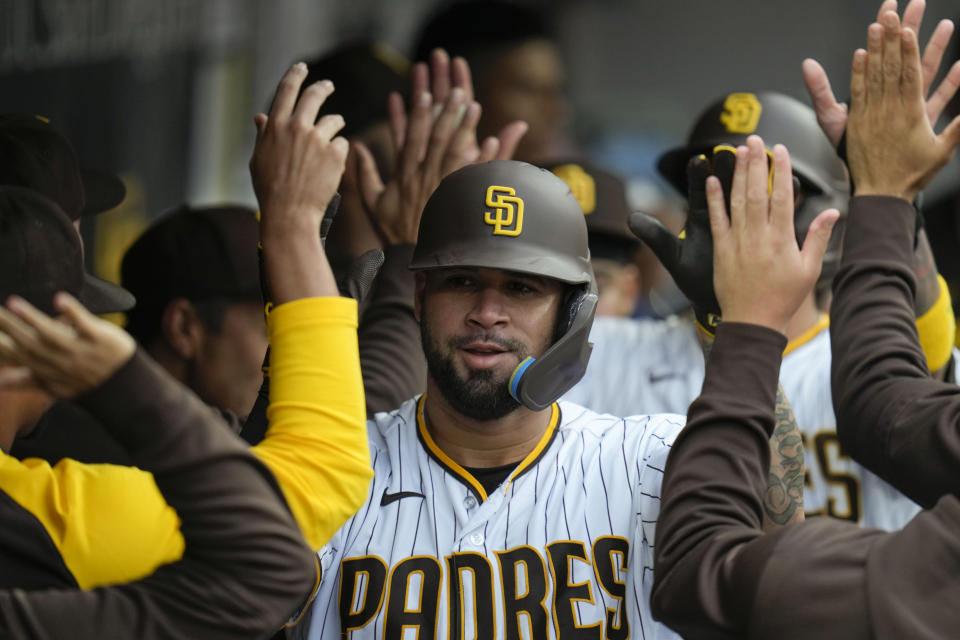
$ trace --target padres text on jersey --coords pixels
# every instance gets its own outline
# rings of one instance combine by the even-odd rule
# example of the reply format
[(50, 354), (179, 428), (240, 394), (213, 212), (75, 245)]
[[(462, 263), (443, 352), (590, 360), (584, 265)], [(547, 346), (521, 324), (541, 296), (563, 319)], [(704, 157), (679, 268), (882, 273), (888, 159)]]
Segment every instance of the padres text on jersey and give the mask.
[(652, 579), (654, 533), (663, 468), (671, 445), (685, 419), (675, 415), (641, 416), (625, 419), (595, 413), (567, 401), (554, 404), (552, 422), (538, 445), (492, 495), (434, 444), (422, 421), (419, 404), (411, 400), (394, 412), (379, 414), (368, 424), (375, 477), (367, 503), (319, 553), (323, 575), (309, 618), (294, 630), (294, 637), (459, 639), (677, 638), (671, 631), (653, 621), (648, 605)]

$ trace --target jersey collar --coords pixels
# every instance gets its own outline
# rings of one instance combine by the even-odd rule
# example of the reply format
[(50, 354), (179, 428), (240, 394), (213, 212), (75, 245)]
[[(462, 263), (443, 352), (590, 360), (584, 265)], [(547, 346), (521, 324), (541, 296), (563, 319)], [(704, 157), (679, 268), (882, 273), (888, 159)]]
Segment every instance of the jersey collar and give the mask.
[(825, 314), (821, 314), (817, 322), (793, 340), (789, 341), (782, 355), (785, 356), (809, 342), (824, 330), (829, 327), (829, 316)]
[[(468, 487), (480, 501), (485, 501), (488, 496), (480, 482), (468, 471), (451, 458), (437, 445), (426, 427), (424, 417), (424, 406), (427, 393), (423, 393), (417, 404), (417, 422), (419, 439), (429, 455), (446, 470)], [(551, 416), (547, 427), (537, 444), (517, 466), (503, 486), (505, 491), (509, 489), (511, 483), (518, 477), (536, 465), (539, 460), (555, 438), (561, 415), (559, 406), (555, 401), (551, 406)]]

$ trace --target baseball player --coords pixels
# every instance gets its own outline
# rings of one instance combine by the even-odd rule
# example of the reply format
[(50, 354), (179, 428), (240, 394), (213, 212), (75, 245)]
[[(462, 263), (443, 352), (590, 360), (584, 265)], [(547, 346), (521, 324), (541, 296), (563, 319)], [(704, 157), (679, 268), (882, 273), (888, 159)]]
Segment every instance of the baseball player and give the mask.
[(565, 162), (545, 165), (568, 184), (581, 206), (587, 226), (591, 261), (598, 284), (599, 299), (596, 319), (591, 330), (590, 340), (594, 345), (589, 366), (583, 378), (565, 394), (564, 398), (603, 413), (622, 416), (644, 413), (684, 413), (699, 390), (704, 375), (704, 358), (693, 323), (677, 316), (666, 320), (630, 317), (639, 299), (641, 277), (634, 259), (640, 244), (627, 222), (630, 213), (623, 181), (615, 175), (585, 163)]
[[(898, 529), (918, 511), (917, 505), (871, 473), (863, 469), (840, 450), (831, 398), (829, 320), (817, 305), (817, 292), (811, 292), (793, 318), (787, 332), (790, 341), (785, 349), (780, 381), (793, 409), (804, 440), (807, 472), (804, 482), (805, 509), (808, 515), (824, 514), (890, 530)], [(791, 153), (794, 174), (799, 178), (801, 190), (795, 221), (798, 239), (802, 241), (811, 222), (823, 209), (832, 208), (845, 212), (849, 191), (846, 169), (819, 127), (813, 110), (790, 97), (770, 92), (729, 94), (708, 107), (695, 124), (686, 145), (663, 154), (658, 166), (663, 175), (678, 189), (687, 191), (685, 165), (690, 158), (720, 146), (735, 147), (744, 143), (748, 135), (759, 135), (771, 147), (776, 143), (784, 144)], [(823, 298), (839, 258), (839, 242), (842, 236), (840, 231), (834, 233), (827, 251), (818, 288)]]
[[(890, 530), (900, 529), (920, 507), (842, 453), (837, 436), (830, 388), (830, 348), (828, 319), (817, 304), (817, 294), (823, 299), (839, 256), (839, 233), (835, 233), (827, 252), (818, 292), (812, 292), (791, 321), (780, 377), (782, 387), (791, 404), (803, 438), (807, 471), (801, 482), (806, 514), (824, 514)], [(749, 134), (759, 135), (771, 145), (781, 142), (790, 150), (801, 191), (795, 221), (799, 240), (803, 238), (810, 223), (822, 209), (833, 207), (844, 213), (849, 190), (846, 169), (821, 131), (813, 111), (792, 98), (771, 92), (755, 93), (731, 93), (708, 107), (698, 119), (686, 144), (661, 156), (659, 171), (680, 191), (688, 191), (687, 164), (692, 157), (724, 147), (731, 148), (744, 143)], [(646, 380), (636, 380), (636, 372), (650, 369), (642, 365), (631, 367), (631, 355), (643, 362), (647, 353), (664, 355), (662, 363), (667, 380), (656, 379), (659, 397), (677, 402), (664, 410), (682, 412), (699, 393), (702, 376), (692, 379), (676, 369), (679, 354), (690, 353), (688, 336), (665, 327), (658, 332), (652, 330), (624, 332), (615, 336), (596, 334), (595, 361), (577, 390), (586, 406), (617, 409), (623, 416), (643, 410), (634, 398), (644, 398), (646, 392), (626, 393), (616, 380), (626, 380), (642, 391)], [(938, 287), (935, 270), (929, 276), (927, 290), (934, 293), (918, 303), (918, 326), (927, 336), (941, 336), (952, 319), (944, 315), (949, 308), (942, 280)], [(631, 218), (631, 225), (676, 275), (676, 237), (642, 215)], [(929, 340), (931, 369), (943, 368), (950, 356), (949, 343)], [(928, 244), (921, 241), (917, 254), (929, 256)], [(687, 246), (687, 260), (695, 258), (692, 245)], [(699, 256), (709, 264), (711, 252)], [(696, 363), (698, 373), (702, 372), (702, 362)]]
[[(960, 539), (957, 535), (958, 501), (958, 389), (931, 378), (916, 331), (914, 258), (917, 214), (910, 201), (953, 155), (960, 140), (960, 118), (954, 118), (937, 136), (925, 109), (916, 32), (902, 27), (892, 9), (868, 29), (868, 47), (854, 53), (848, 148), (856, 196), (851, 199), (842, 264), (835, 277), (832, 318), (835, 393), (840, 432), (854, 455), (928, 508), (899, 532), (887, 533), (828, 518), (815, 518), (764, 536), (754, 516), (764, 483), (765, 438), (771, 429), (773, 386), (777, 363), (786, 341), (782, 335), (789, 313), (764, 328), (745, 323), (765, 324), (791, 308), (810, 279), (811, 259), (797, 261), (797, 250), (791, 237), (787, 152), (775, 146), (774, 194), (768, 218), (762, 188), (750, 199), (751, 175), (767, 182), (762, 141), (750, 140), (750, 161), (738, 165), (740, 196), (731, 198), (732, 224), (728, 224), (719, 185), (710, 185), (710, 217), (716, 240), (717, 293), (731, 322), (719, 325), (702, 397), (690, 409), (688, 425), (674, 446), (664, 479), (653, 607), (658, 616), (689, 638), (954, 638), (960, 621)], [(819, 235), (822, 244), (824, 224), (814, 222), (803, 252)], [(737, 281), (750, 281), (752, 288), (729, 296)], [(784, 557), (772, 557), (777, 549), (790, 549)], [(751, 597), (723, 597), (731, 592)]]
[(467, 165), (446, 177), (426, 203), (410, 268), (416, 273), (416, 306), (429, 372), (427, 392), (367, 422), (375, 477), (366, 503), (319, 552), (322, 577), (309, 619), (292, 631), (300, 638), (395, 637), (414, 632), (419, 638), (569, 638), (581, 633), (627, 638), (676, 637), (651, 619), (648, 602), (652, 579), (652, 548), (663, 464), (685, 418), (675, 415), (636, 416), (627, 420), (599, 414), (557, 398), (582, 376), (591, 350), (587, 340), (597, 301), (582, 210), (567, 186), (550, 172), (513, 160)]

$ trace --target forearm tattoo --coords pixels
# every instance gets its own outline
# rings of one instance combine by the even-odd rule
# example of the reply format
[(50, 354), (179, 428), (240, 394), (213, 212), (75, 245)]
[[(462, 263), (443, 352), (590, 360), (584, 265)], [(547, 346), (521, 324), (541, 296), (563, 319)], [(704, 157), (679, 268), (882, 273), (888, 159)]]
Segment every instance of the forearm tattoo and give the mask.
[(801, 435), (791, 408), (782, 388), (778, 384), (774, 431), (770, 440), (771, 460), (767, 487), (764, 497), (764, 529), (803, 520), (804, 504), (803, 498), (805, 470), (804, 459), (804, 449)]

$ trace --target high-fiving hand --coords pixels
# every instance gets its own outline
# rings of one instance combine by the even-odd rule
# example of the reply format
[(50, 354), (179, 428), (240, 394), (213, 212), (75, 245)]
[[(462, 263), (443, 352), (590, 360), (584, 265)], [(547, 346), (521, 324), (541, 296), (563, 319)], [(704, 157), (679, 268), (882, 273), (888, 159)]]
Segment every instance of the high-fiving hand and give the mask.
[[(960, 116), (950, 122), (939, 136), (935, 133), (924, 98), (924, 82), (916, 33), (911, 28), (903, 28), (895, 11), (885, 11), (880, 18), (880, 22), (869, 25), (867, 50), (859, 49), (854, 53), (851, 80), (851, 105), (847, 128), (847, 160), (856, 189), (856, 195), (889, 195), (912, 201), (918, 192), (926, 186), (942, 166), (948, 162), (960, 141)], [(955, 84), (945, 97), (950, 98), (956, 90)]]
[[(945, 19), (938, 23), (925, 48), (921, 62), (922, 78), (922, 94), (925, 98), (925, 112), (932, 127), (960, 85), (960, 60), (955, 63), (932, 94), (930, 90), (938, 71), (954, 28), (952, 21)], [(837, 102), (826, 72), (818, 62), (812, 59), (805, 59), (802, 66), (805, 83), (813, 101), (819, 124), (834, 146), (838, 146), (847, 123), (848, 111), (847, 105)], [(905, 8), (902, 21), (903, 26), (918, 35), (925, 9), (925, 0), (911, 0)], [(897, 8), (897, 0), (883, 0), (876, 19), (881, 20), (884, 14)]]
[(357, 183), (363, 205), (384, 245), (413, 244), (416, 240), (423, 206), (442, 178), (450, 173), (471, 163), (510, 158), (528, 126), (522, 122), (511, 123), (498, 137), (487, 138), (481, 145), (477, 143), (476, 130), (481, 114), (481, 106), (474, 100), (469, 68), (465, 60), (456, 57), (451, 63), (445, 52), (438, 50), (432, 54), (431, 70), (422, 62), (414, 66), (411, 79), (411, 105), (408, 113), (399, 94), (391, 94), (388, 100), (388, 111), (392, 138), (396, 151), (395, 170), (385, 185), (381, 179), (371, 153), (362, 143), (353, 144), (357, 157)]
[(794, 181), (788, 152), (782, 144), (774, 146), (772, 189), (768, 189), (769, 181), (768, 157), (762, 140), (757, 136), (749, 136), (747, 145), (737, 148), (736, 164), (730, 189), (728, 213), (720, 180), (714, 175), (706, 180), (706, 193), (714, 251), (714, 287), (725, 322), (742, 322), (760, 325), (785, 333), (788, 322), (814, 287), (833, 227), (839, 217), (837, 209), (824, 210), (811, 224), (802, 249), (797, 244), (794, 223)]

